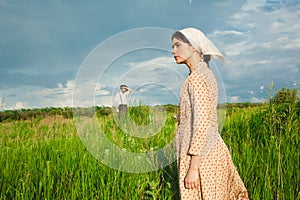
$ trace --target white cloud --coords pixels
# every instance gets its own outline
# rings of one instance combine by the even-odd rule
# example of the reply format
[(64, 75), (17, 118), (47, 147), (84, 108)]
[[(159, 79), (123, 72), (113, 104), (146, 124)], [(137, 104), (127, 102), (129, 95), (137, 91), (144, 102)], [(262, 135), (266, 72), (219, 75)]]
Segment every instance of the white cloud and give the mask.
[(296, 40), (291, 40), (287, 43), (289, 44), (286, 44), (283, 48), (283, 49), (290, 50), (299, 50), (300, 48), (300, 39), (294, 39)]
[(72, 105), (72, 94), (74, 87), (74, 81), (67, 81), (67, 83), (63, 85), (62, 83), (58, 83), (56, 88), (43, 88), (36, 90), (31, 91), (33, 92), (28, 93), (27, 98), (40, 99), (38, 103), (37, 107), (71, 107)]
[(246, 41), (242, 41), (242, 42), (232, 44), (228, 44), (224, 50), (225, 50), (227, 56), (237, 56), (246, 52), (248, 53), (252, 51), (251, 50), (255, 49), (257, 45), (254, 43), (250, 44)]
[[(229, 96), (237, 96), (233, 94), (239, 94), (241, 101), (248, 99), (248, 101), (262, 101), (265, 94), (260, 87), (263, 85), (269, 85), (273, 80), (278, 89), (285, 86), (292, 85), (294, 80), (300, 80), (300, 62), (299, 58), (300, 48), (300, 39), (299, 35), (300, 29), (300, 4), (289, 6), (282, 4), (276, 4), (261, 0), (260, 1), (248, 0), (239, 12), (233, 13), (222, 29), (213, 32), (212, 36), (213, 40), (219, 42), (217, 46), (220, 46), (225, 52), (226, 65), (221, 70), (226, 87), (229, 92)], [(262, 96), (255, 99), (251, 99), (252, 94), (259, 94)], [(242, 91), (251, 91), (249, 94)], [(237, 100), (237, 98), (234, 98), (230, 100)]]
[[(51, 88), (30, 87), (26, 86), (15, 89), (11, 89), (3, 91), (0, 91), (6, 97), (5, 103), (3, 109), (7, 110), (12, 109), (28, 108), (41, 107), (69, 107), (73, 106), (73, 100), (77, 103), (81, 102), (81, 106), (107, 105), (111, 105), (112, 99), (110, 91), (103, 86), (99, 86), (95, 87), (97, 85), (93, 81), (89, 82), (82, 86), (78, 87), (73, 80), (68, 80), (65, 84), (61, 83), (57, 83), (57, 87)], [(77, 88), (76, 93), (73, 97), (73, 91), (76, 86)]]
[(22, 109), (27, 107), (27, 104), (25, 102), (17, 101), (15, 105), (12, 107), (7, 109), (12, 110), (17, 110)]
[(74, 89), (72, 98), (73, 100), (73, 106), (76, 107), (88, 107), (96, 105), (106, 105), (104, 106), (112, 105), (112, 89), (101, 83), (97, 82), (94, 80), (89, 80), (91, 81), (77, 82), (76, 81), (76, 86), (74, 83)]
[(267, 49), (276, 50), (299, 50), (300, 48), (300, 38), (292, 39), (285, 36), (286, 37), (281, 37), (273, 41), (268, 42), (260, 44), (262, 45), (260, 46)]
[(266, 0), (248, 0), (247, 3), (244, 4), (241, 9), (243, 13), (244, 12), (258, 12), (262, 6), (266, 3)]
[(262, 103), (266, 101), (266, 100), (267, 99), (263, 98), (252, 97), (251, 100), (251, 102), (256, 103)]
[(143, 88), (141, 89), (139, 89), (138, 92), (143, 93), (148, 92), (148, 90)]
[(230, 102), (238, 102), (240, 98), (239, 96), (234, 96), (230, 97)]
[[(148, 60), (140, 62), (132, 62), (124, 63), (127, 65), (132, 68), (142, 66), (155, 65), (159, 65), (170, 66), (174, 65), (174, 60), (171, 56), (169, 57), (158, 57)], [(152, 71), (154, 69), (150, 68), (147, 70)], [(148, 69), (144, 69), (146, 70)]]
[[(175, 64), (174, 60), (170, 57), (158, 57), (140, 62), (131, 62), (126, 64), (129, 68), (126, 73), (122, 75), (123, 76), (119, 78), (117, 86), (123, 83), (129, 84), (132, 89), (137, 88), (144, 87), (146, 84), (149, 90), (149, 85), (160, 85), (171, 90), (178, 90), (185, 79), (186, 74), (187, 70), (185, 66)], [(103, 84), (108, 84), (107, 82)]]
[(238, 36), (243, 35), (243, 33), (239, 31), (235, 30), (217, 31), (219, 30), (213, 32), (214, 37), (216, 37), (228, 35), (240, 35)]
[(254, 91), (250, 90), (248, 90), (248, 93), (252, 95), (255, 93)]

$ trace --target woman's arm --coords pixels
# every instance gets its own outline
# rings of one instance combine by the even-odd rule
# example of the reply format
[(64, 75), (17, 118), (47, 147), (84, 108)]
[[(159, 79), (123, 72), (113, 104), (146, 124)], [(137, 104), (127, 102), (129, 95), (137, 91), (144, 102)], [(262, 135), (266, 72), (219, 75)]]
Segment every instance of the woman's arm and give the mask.
[(188, 152), (191, 157), (191, 160), (188, 172), (185, 178), (185, 187), (188, 189), (193, 189), (199, 187), (200, 183), (200, 177), (199, 173), (201, 148), (203, 147), (206, 140), (208, 136), (208, 128), (210, 124), (211, 110), (211, 100), (209, 92), (207, 86), (204, 81), (200, 80), (200, 77), (194, 77), (199, 78), (194, 81), (189, 82), (189, 92), (191, 104), (192, 114), (192, 119), (191, 123), (192, 133), (191, 132), (192, 138)]
[(188, 189), (192, 189), (196, 188), (200, 186), (200, 178), (199, 171), (200, 161), (199, 156), (193, 155), (191, 157), (191, 161), (189, 169), (184, 181), (185, 181), (185, 187)]
[(200, 156), (202, 148), (206, 146), (205, 142), (206, 143), (209, 137), (208, 132), (209, 127), (211, 122), (211, 111), (212, 105), (211, 96), (209, 92), (208, 88), (205, 82), (197, 75), (193, 80), (189, 82), (189, 92), (191, 104), (192, 113), (191, 120), (191, 131), (192, 139), (189, 146), (188, 154), (192, 155), (196, 155)]

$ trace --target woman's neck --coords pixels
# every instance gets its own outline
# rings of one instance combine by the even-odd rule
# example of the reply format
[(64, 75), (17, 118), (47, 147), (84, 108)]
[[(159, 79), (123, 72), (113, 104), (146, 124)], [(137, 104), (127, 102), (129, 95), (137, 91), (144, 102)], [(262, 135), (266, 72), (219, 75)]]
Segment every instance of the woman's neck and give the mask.
[(200, 55), (195, 55), (191, 57), (186, 63), (187, 67), (189, 68), (190, 74), (196, 70), (197, 69), (197, 65), (202, 62), (204, 62), (203, 59), (201, 59)]

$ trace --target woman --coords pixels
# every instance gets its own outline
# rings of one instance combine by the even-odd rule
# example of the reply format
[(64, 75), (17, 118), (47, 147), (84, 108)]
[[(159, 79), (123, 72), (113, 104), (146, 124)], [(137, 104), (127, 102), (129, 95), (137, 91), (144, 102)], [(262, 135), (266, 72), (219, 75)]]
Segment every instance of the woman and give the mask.
[(246, 189), (232, 161), (231, 156), (226, 146), (218, 132), (217, 115), (218, 91), (216, 80), (212, 72), (209, 68), (209, 62), (211, 58), (219, 58), (224, 62), (223, 56), (213, 44), (201, 31), (194, 28), (187, 28), (174, 33), (172, 37), (172, 45), (174, 58), (177, 64), (184, 64), (190, 69), (190, 74), (182, 86), (180, 96), (180, 104), (178, 118), (178, 130), (176, 136), (177, 146), (180, 198), (183, 199), (203, 199), (207, 200), (234, 199), (249, 199)]

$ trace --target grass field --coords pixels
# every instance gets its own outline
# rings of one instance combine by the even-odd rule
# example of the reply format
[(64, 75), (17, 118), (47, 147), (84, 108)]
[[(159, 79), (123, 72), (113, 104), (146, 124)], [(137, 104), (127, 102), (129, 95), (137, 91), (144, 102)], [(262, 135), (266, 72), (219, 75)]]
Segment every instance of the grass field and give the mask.
[[(106, 166), (91, 155), (78, 135), (72, 119), (66, 119), (59, 115), (44, 118), (34, 118), (30, 120), (7, 121), (1, 122), (0, 133), (0, 199), (177, 199), (178, 191), (176, 162), (156, 171), (141, 173), (131, 173), (119, 171)], [(248, 190), (251, 199), (300, 199), (299, 147), (300, 117), (294, 105), (283, 105), (265, 104), (260, 106), (243, 108), (233, 107), (227, 108), (226, 120), (222, 132), (222, 136), (231, 153), (235, 164)], [(167, 118), (163, 128), (158, 134), (150, 138), (145, 139), (132, 136), (125, 136), (114, 120), (112, 114), (98, 116), (99, 124), (109, 139), (128, 151), (139, 152), (147, 151), (162, 147), (174, 138), (176, 121), (171, 117), (176, 113), (176, 109), (167, 110)], [(149, 112), (143, 109), (130, 113), (136, 123), (143, 125), (143, 118), (148, 120)]]

